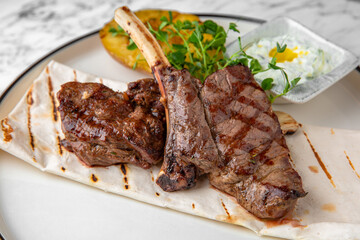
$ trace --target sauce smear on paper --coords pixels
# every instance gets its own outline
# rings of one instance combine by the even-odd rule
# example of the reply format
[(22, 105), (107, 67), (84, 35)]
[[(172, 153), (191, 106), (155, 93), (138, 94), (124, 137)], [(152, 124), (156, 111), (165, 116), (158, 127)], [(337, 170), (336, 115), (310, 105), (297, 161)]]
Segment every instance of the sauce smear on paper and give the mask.
[(322, 206), (322, 210), (330, 212), (335, 212), (336, 210), (336, 206), (334, 204), (330, 203), (326, 204), (323, 204)]
[(311, 170), (310, 171), (314, 173), (318, 173), (319, 171), (317, 166), (309, 166), (307, 167)]
[(344, 153), (346, 157), (347, 158), (350, 165), (353, 170), (358, 178), (360, 179), (360, 175), (356, 170), (354, 166), (346, 152), (345, 150)]
[(6, 119), (1, 120), (1, 128), (3, 132), (4, 138), (4, 142), (10, 142), (12, 140), (12, 136), (11, 133), (13, 132), (13, 128), (9, 125), (8, 120), (8, 118), (4, 118)]
[(276, 227), (282, 225), (286, 225), (290, 224), (293, 227), (299, 227), (303, 228), (308, 226), (306, 225), (302, 225), (300, 221), (301, 220), (288, 218), (282, 218), (284, 219), (274, 220), (266, 220), (265, 223), (266, 227), (269, 228)]
[(326, 168), (325, 164), (322, 161), (319, 155), (312, 144), (308, 136), (304, 130), (303, 133), (305, 136), (314, 154), (314, 155), (316, 158), (319, 164), (326, 175), (327, 177), (330, 181), (334, 188), (336, 188), (336, 186), (333, 180), (332, 181), (332, 177), (331, 175)]
[(231, 216), (223, 201), (221, 198), (221, 202), (222, 206), (224, 209), (227, 215), (228, 219), (231, 219)]

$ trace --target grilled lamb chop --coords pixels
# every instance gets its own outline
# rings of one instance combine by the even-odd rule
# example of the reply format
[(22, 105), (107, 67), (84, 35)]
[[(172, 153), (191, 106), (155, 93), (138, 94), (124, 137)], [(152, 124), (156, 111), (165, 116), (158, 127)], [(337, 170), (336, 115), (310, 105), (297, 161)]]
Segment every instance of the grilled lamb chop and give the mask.
[(191, 187), (199, 174), (207, 173), (213, 186), (235, 197), (240, 204), (250, 212), (261, 218), (278, 218), (283, 216), (295, 206), (296, 199), (305, 195), (300, 177), (292, 167), (289, 161), (289, 152), (282, 134), (279, 123), (264, 92), (254, 80), (249, 69), (243, 66), (234, 66), (218, 71), (207, 78), (203, 86), (185, 70), (174, 70), (170, 65), (156, 41), (141, 22), (125, 6), (117, 10), (114, 18), (136, 43), (151, 67), (159, 85), (166, 111), (168, 133), (166, 144), (164, 164), (156, 182), (166, 191), (173, 191)]
[(175, 70), (170, 64), (155, 39), (146, 28), (143, 24), (126, 6), (117, 10), (115, 19), (129, 34), (137, 44), (152, 69), (154, 75), (159, 85), (161, 94), (164, 100), (166, 99), (165, 109), (167, 122), (167, 136), (164, 157), (164, 162), (156, 182), (166, 191), (172, 191), (186, 189), (194, 186), (197, 175), (204, 173), (209, 173), (213, 167), (218, 165), (220, 162), (216, 146), (211, 136), (210, 130), (205, 118), (204, 109), (199, 97), (199, 88), (200, 82), (191, 76), (187, 70)]
[(191, 188), (195, 183), (197, 176), (211, 171), (213, 167), (218, 165), (220, 161), (215, 144), (211, 136), (210, 130), (205, 118), (204, 109), (200, 100), (197, 79), (192, 78), (187, 70), (176, 70), (172, 68), (167, 68), (160, 71), (161, 82), (165, 88), (169, 121), (167, 138), (162, 169), (157, 179), (157, 183), (164, 191), (171, 191)]
[(155, 81), (151, 79), (144, 79), (129, 84), (127, 92), (123, 93), (115, 92), (109, 88), (99, 83), (88, 83), (70, 82), (63, 84), (61, 90), (56, 94), (60, 104), (58, 108), (61, 115), (62, 127), (66, 139), (62, 140), (62, 145), (68, 150), (76, 155), (86, 166), (107, 166), (119, 163), (131, 163), (139, 166), (143, 168), (148, 168), (162, 160), (164, 144), (165, 140), (164, 111), (163, 105), (159, 102), (159, 91)]

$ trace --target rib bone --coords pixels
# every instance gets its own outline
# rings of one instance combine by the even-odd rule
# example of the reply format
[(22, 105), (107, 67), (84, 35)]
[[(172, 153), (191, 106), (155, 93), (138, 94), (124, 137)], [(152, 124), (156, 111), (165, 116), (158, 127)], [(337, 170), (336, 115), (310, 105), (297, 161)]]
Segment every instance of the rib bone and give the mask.
[(163, 85), (160, 80), (159, 71), (164, 68), (171, 67), (171, 65), (166, 57), (163, 52), (162, 49), (154, 37), (144, 25), (128, 7), (124, 6), (119, 8), (115, 12), (115, 20), (129, 35), (136, 44), (139, 49), (142, 53), (152, 70), (159, 85), (162, 97), (166, 97), (165, 96)]

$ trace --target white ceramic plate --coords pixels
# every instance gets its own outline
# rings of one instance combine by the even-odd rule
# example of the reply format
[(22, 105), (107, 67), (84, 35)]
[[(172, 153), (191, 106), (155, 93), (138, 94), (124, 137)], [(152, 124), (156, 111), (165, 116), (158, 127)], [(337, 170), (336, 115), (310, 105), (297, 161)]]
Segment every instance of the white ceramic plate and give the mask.
[[(155, 239), (160, 240), (175, 239), (273, 239), (257, 236), (252, 232), (240, 227), (201, 218), (154, 206), (116, 195), (107, 193), (63, 178), (39, 171), (22, 161), (0, 150), (0, 216), (0, 231), (6, 239), (34, 239), (41, 240), (88, 239)], [(127, 82), (136, 80), (146, 75), (131, 70), (115, 62), (104, 50), (96, 31), (69, 43), (53, 51), (33, 65), (20, 76), (0, 98), (0, 118), (5, 117), (16, 104), (34, 79), (48, 62), (52, 59), (76, 69), (107, 78)], [(342, 80), (308, 103), (300, 105), (289, 105), (273, 106), (277, 110), (283, 110), (293, 115), (298, 121), (309, 124), (348, 129), (360, 129), (360, 75), (356, 70)], [(259, 20), (230, 16), (203, 15), (203, 19), (212, 19), (226, 27), (230, 21), (236, 21), (243, 35), (256, 27), (263, 21)]]

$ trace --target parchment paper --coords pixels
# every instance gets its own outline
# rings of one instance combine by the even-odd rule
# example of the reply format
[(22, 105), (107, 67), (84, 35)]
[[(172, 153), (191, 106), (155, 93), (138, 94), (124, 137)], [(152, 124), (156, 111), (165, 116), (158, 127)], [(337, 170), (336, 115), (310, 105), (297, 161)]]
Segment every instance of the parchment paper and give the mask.
[(103, 168), (88, 168), (81, 164), (75, 156), (60, 146), (59, 140), (63, 138), (60, 117), (55, 107), (57, 106), (56, 93), (64, 82), (76, 80), (80, 82), (101, 82), (114, 90), (123, 91), (127, 89), (126, 83), (103, 79), (75, 70), (56, 62), (50, 62), (18, 104), (6, 118), (1, 121), (0, 142), (0, 148), (41, 170), (55, 174), (114, 193), (152, 204), (177, 210), (183, 212), (233, 224), (241, 225), (254, 231), (260, 235), (266, 235), (292, 239), (360, 239), (360, 132), (356, 131), (326, 128), (304, 125), (293, 135), (286, 137), (294, 167), (302, 177), (304, 188), (308, 193), (306, 197), (299, 200), (293, 213), (280, 221), (264, 221), (255, 217), (239, 206), (233, 198), (214, 189), (210, 186), (206, 178), (201, 179), (196, 187), (190, 190), (171, 193), (163, 192), (154, 182), (159, 171), (159, 165), (147, 170), (131, 165), (119, 165)]

